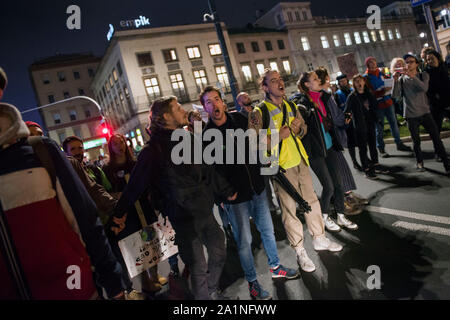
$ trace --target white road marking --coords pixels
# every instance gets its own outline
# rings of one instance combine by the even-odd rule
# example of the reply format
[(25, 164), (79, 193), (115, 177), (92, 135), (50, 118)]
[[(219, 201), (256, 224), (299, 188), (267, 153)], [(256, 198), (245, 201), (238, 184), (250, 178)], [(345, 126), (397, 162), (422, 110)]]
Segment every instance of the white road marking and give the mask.
[(401, 228), (406, 229), (412, 231), (421, 231), (438, 234), (448, 236), (450, 237), (450, 229), (421, 224), (412, 223), (403, 221), (397, 221), (392, 224), (392, 226)]
[(366, 206), (366, 210), (379, 213), (397, 216), (425, 221), (433, 222), (437, 223), (450, 225), (450, 218), (448, 217), (433, 215), (400, 210), (371, 206)]

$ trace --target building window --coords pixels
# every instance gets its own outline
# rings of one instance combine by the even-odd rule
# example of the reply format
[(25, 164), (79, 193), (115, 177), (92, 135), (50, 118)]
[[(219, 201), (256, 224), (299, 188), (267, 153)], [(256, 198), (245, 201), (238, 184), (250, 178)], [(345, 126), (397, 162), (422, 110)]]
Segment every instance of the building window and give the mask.
[(85, 94), (85, 93), (84, 89), (80, 88), (78, 89), (78, 93), (80, 96), (84, 96)]
[(339, 47), (340, 45), (340, 41), (338, 35), (333, 35), (333, 39), (335, 47)]
[(293, 21), (293, 17), (291, 12), (287, 12), (289, 22), (292, 22)]
[(300, 15), (298, 11), (295, 11), (295, 16), (297, 21), (300, 21), (301, 20)]
[(279, 40), (277, 40), (278, 46), (278, 47), (280, 50), (284, 50), (285, 49), (285, 45), (283, 40), (281, 39)]
[(53, 119), (55, 124), (60, 124), (61, 122), (60, 114), (58, 113), (53, 113)]
[(265, 46), (267, 51), (271, 51), (273, 50), (272, 46), (271, 41), (265, 41)]
[(95, 75), (95, 73), (93, 69), (92, 68), (88, 68), (88, 73), (89, 77), (94, 77)]
[(163, 56), (166, 63), (175, 61), (179, 60), (177, 58), (176, 50), (174, 49), (164, 49), (166, 50), (162, 50)]
[(41, 77), (43, 84), (48, 84), (50, 83), (49, 74), (41, 74)]
[(401, 36), (400, 32), (398, 28), (395, 29), (396, 37), (397, 39), (401, 39)]
[(210, 44), (209, 47), (209, 49), (211, 56), (221, 55), (222, 53), (221, 49), (219, 44)]
[(371, 37), (373, 42), (376, 42), (377, 40), (377, 38), (376, 31), (372, 30), (374, 31), (371, 31)]
[(206, 73), (204, 69), (200, 69), (202, 70), (195, 70), (193, 71), (195, 82), (196, 82), (197, 90), (198, 94), (207, 84), (207, 80)]
[(370, 43), (370, 40), (369, 35), (367, 31), (363, 31), (363, 38), (365, 43)]
[(332, 66), (332, 62), (333, 61), (329, 60), (327, 62), (329, 72), (332, 73), (334, 72), (333, 65)]
[(261, 63), (257, 63), (256, 65), (258, 72), (259, 75), (261, 76), (264, 72), (265, 67), (264, 64)]
[(69, 92), (65, 91), (66, 92), (63, 92), (64, 99), (66, 99), (70, 98), (70, 96)]
[(111, 89), (114, 87), (114, 82), (111, 74), (109, 77), (109, 82)]
[(130, 97), (130, 95), (127, 87), (125, 86), (124, 88), (125, 96), (128, 100)]
[(201, 55), (199, 46), (194, 46), (192, 47), (188, 47), (186, 48), (188, 55), (189, 59), (192, 59), (201, 58)]
[(386, 39), (385, 34), (383, 30), (379, 30), (380, 39), (381, 41), (385, 41)]
[(71, 121), (75, 121), (77, 119), (77, 115), (76, 110), (72, 109), (69, 112), (70, 119)]
[(83, 110), (85, 111), (85, 116), (86, 118), (90, 118), (92, 116), (91, 113), (90, 109), (85, 108), (87, 109)]
[(283, 64), (283, 68), (286, 74), (290, 74), (292, 73), (289, 60), (283, 60), (282, 63)]
[(388, 36), (389, 40), (393, 40), (394, 39), (392, 30), (390, 29), (388, 29)]
[(329, 48), (329, 45), (327, 37), (324, 35), (323, 34), (320, 38), (322, 43), (322, 47), (325, 48)]
[(152, 78), (148, 78), (144, 79), (144, 84), (148, 97), (152, 100), (160, 96), (161, 96), (158, 80), (156, 77), (150, 77)]
[(251, 42), (251, 44), (253, 52), (258, 52), (260, 51), (259, 48), (258, 42)]
[(347, 46), (352, 45), (352, 41), (351, 38), (350, 33), (344, 33), (344, 36), (345, 42)]
[(57, 75), (60, 82), (66, 81), (65, 73), (63, 72), (57, 72)]
[(103, 86), (102, 89), (103, 98), (106, 99), (106, 95), (105, 86)]
[(301, 40), (304, 52), (305, 51), (311, 50), (310, 49), (310, 45), (307, 37), (303, 36), (302, 35)]
[(61, 146), (66, 137), (65, 132), (59, 132), (58, 135), (60, 142)]
[(109, 93), (110, 89), (110, 86), (108, 81), (106, 81), (105, 84), (106, 91)]
[(187, 95), (183, 80), (182, 74), (180, 73), (176, 73), (178, 74), (172, 74), (169, 76), (174, 95), (177, 96), (178, 100), (181, 102), (183, 102), (187, 100)]
[(118, 76), (117, 72), (115, 68), (114, 67), (112, 73), (114, 81), (115, 82), (119, 81), (118, 80)]
[(356, 44), (360, 44), (362, 43), (361, 38), (359, 32), (354, 32), (354, 35)]
[(241, 68), (244, 75), (245, 81), (248, 82), (252, 82), (252, 76), (251, 69), (249, 65), (242, 65), (242, 67)]
[(122, 76), (123, 72), (120, 62), (119, 60), (116, 65), (119, 76)]
[(48, 95), (48, 99), (49, 103), (54, 103), (55, 101), (54, 95)]
[(145, 52), (141, 53), (137, 53), (136, 55), (139, 67), (152, 66), (153, 64), (153, 62), (151, 52)]
[(306, 11), (301, 12), (303, 13), (303, 16), (304, 20), (308, 20), (307, 14)]
[(73, 71), (74, 80), (75, 79), (80, 79), (80, 73), (77, 71)]
[(276, 61), (271, 61), (270, 63), (270, 67), (273, 71), (274, 70), (278, 72), (279, 71), (278, 66)]
[(308, 71), (314, 71), (314, 68), (312, 63), (308, 63), (307, 65), (308, 67)]
[(281, 16), (278, 14), (277, 17), (277, 25), (280, 26), (283, 24)]
[(83, 139), (80, 128), (78, 126), (77, 128), (73, 128), (74, 134), (76, 136), (82, 139)]
[(239, 43), (235, 44), (237, 45), (237, 50), (239, 54), (242, 54), (246, 52), (245, 49), (244, 43)]
[(225, 92), (229, 92), (230, 90), (230, 86), (228, 77), (225, 66), (217, 66), (219, 67), (215, 67), (215, 69), (218, 81), (219, 81), (224, 89)]

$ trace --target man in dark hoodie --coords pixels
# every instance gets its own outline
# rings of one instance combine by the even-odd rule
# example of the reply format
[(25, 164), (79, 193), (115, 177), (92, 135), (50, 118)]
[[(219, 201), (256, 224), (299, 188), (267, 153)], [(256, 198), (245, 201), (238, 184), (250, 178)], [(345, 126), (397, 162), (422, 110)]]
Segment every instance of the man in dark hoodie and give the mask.
[[(209, 113), (209, 120), (205, 128), (205, 133), (212, 129), (216, 129), (220, 131), (223, 137), (223, 145), (224, 149), (223, 160), (227, 158), (226, 153), (234, 152), (233, 164), (215, 165), (218, 171), (227, 178), (230, 183), (238, 192), (238, 196), (234, 201), (229, 201), (227, 206), (230, 212), (230, 219), (238, 247), (238, 251), (242, 267), (249, 285), (249, 291), (252, 299), (265, 300), (271, 299), (270, 294), (262, 288), (258, 282), (251, 246), (252, 239), (249, 218), (252, 217), (261, 235), (262, 242), (267, 256), (273, 278), (295, 279), (299, 276), (298, 271), (282, 266), (279, 261), (274, 233), (274, 229), (267, 199), (264, 180), (260, 173), (260, 166), (256, 164), (250, 164), (249, 157), (250, 152), (248, 139), (244, 146), (237, 146), (235, 141), (233, 141), (234, 150), (227, 150), (226, 139), (235, 139), (227, 130), (247, 130), (248, 124), (247, 118), (239, 112), (229, 113), (225, 112), (225, 105), (217, 88), (210, 86), (204, 89), (199, 97), (204, 109)], [(245, 160), (245, 164), (237, 164), (236, 159), (241, 155)]]

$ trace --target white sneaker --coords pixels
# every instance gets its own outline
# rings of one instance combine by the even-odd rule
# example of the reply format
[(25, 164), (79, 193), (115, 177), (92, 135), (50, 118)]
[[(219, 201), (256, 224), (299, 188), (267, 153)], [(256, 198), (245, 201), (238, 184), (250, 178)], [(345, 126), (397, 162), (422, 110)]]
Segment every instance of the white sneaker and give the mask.
[(346, 218), (344, 214), (338, 214), (337, 223), (340, 227), (341, 226), (345, 227), (351, 230), (356, 230), (358, 229), (358, 225), (352, 222)]
[(343, 246), (330, 240), (323, 235), (323, 236), (313, 239), (313, 244), (314, 250), (318, 251), (327, 250), (333, 252), (337, 252), (342, 250)]
[(311, 272), (315, 271), (316, 268), (313, 262), (309, 257), (304, 247), (301, 248), (296, 250), (297, 254), (297, 261), (303, 271), (307, 272)]
[(326, 215), (324, 215), (324, 219), (325, 227), (328, 231), (334, 232), (338, 232), (341, 231), (341, 228), (332, 220), (330, 216)]

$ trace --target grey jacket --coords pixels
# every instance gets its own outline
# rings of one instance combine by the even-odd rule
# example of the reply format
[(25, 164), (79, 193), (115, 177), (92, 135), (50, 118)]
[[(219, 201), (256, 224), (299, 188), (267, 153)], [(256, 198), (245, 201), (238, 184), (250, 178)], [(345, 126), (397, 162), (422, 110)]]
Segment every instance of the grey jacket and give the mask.
[(427, 95), (429, 84), (429, 76), (427, 72), (421, 73), (422, 80), (420, 79), (419, 74), (416, 77), (412, 78), (406, 75), (402, 75), (398, 80), (394, 82), (394, 85), (392, 97), (398, 99), (403, 98), (404, 116), (406, 118), (413, 118), (422, 116), (430, 112), (430, 107)]

